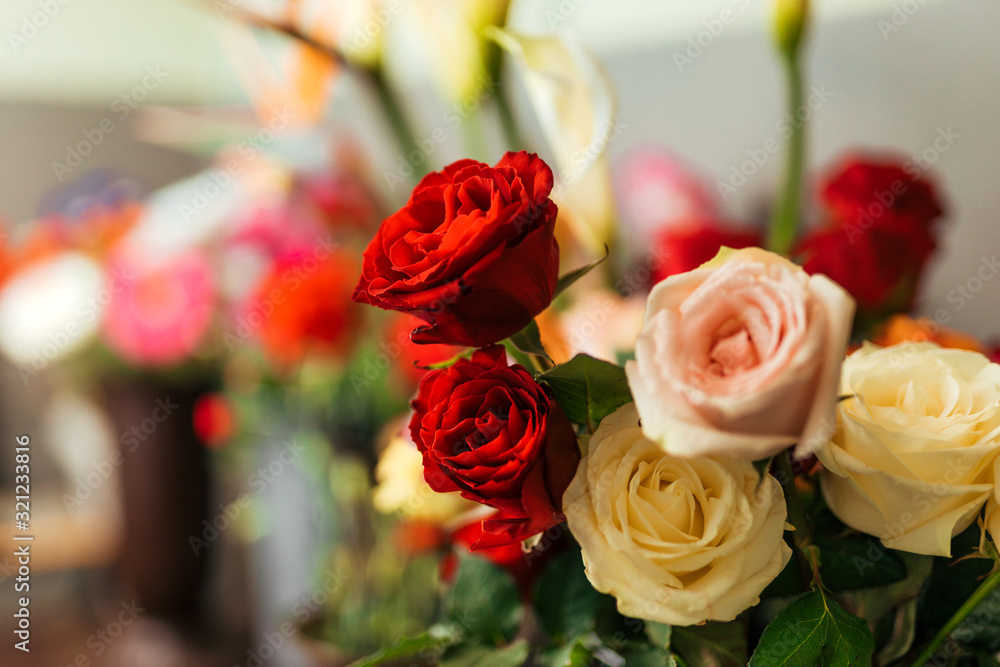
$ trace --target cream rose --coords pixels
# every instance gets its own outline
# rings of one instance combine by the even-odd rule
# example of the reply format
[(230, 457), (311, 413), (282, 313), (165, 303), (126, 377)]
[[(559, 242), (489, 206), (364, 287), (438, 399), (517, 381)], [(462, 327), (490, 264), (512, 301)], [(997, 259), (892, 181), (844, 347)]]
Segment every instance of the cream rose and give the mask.
[(792, 552), (782, 539), (787, 510), (779, 483), (769, 474), (758, 487), (758, 476), (750, 463), (728, 458), (685, 459), (672, 456), (644, 437), (634, 405), (629, 403), (604, 419), (591, 439), (587, 452), (564, 496), (564, 509), (570, 530), (582, 547), (587, 576), (596, 589), (617, 597), (619, 610), (625, 615), (676, 625), (693, 625), (709, 620), (729, 621), (759, 601), (759, 593), (781, 572)]
[(647, 436), (673, 455), (689, 457), (720, 454), (748, 460), (762, 459), (798, 442), (797, 457), (811, 453), (829, 437), (832, 427), (839, 370), (850, 334), (854, 308), (853, 300), (845, 291), (824, 276), (810, 276), (783, 257), (755, 248), (736, 251), (724, 249), (715, 259), (693, 271), (669, 277), (654, 287), (648, 299), (644, 326), (636, 345), (636, 359), (626, 365), (628, 380)]
[(886, 547), (920, 554), (950, 556), (950, 539), (972, 523), (993, 491), (993, 468), (1000, 446), (1000, 367), (978, 352), (942, 348), (926, 342), (899, 344), (885, 349), (869, 343), (847, 358), (842, 371), (841, 393), (852, 397), (839, 402), (837, 430), (831, 441), (816, 453), (824, 466), (821, 478), (823, 493), (830, 508), (844, 523), (860, 531), (879, 537)]

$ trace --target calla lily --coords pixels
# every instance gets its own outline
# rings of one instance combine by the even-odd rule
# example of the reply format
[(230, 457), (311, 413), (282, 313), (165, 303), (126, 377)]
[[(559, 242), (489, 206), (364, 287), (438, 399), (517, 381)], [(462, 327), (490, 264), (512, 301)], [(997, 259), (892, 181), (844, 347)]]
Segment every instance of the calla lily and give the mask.
[(617, 120), (612, 84), (605, 70), (579, 43), (571, 34), (562, 32), (540, 36), (523, 35), (514, 31), (491, 28), (485, 32), (512, 55), (519, 68), (526, 90), (554, 159), (557, 172), (556, 184), (553, 194), (566, 214), (580, 243), (597, 253), (612, 239), (614, 226), (613, 193), (606, 153), (607, 144), (614, 139), (623, 127)]
[(464, 103), (479, 95), (483, 87), (492, 89), (493, 85), (491, 77), (493, 70), (488, 47), (490, 43), (483, 41), (483, 32), (486, 28), (502, 24), (506, 16), (508, 0), (416, 0), (413, 4), (416, 20), (423, 30), (438, 84), (445, 97), (459, 103)]

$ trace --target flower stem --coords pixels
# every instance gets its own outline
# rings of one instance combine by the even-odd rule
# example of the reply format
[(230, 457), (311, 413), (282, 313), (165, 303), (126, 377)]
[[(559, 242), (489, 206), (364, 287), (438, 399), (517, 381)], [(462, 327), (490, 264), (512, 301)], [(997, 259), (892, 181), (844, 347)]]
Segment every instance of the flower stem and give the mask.
[(521, 150), (526, 148), (518, 130), (516, 121), (508, 94), (507, 89), (499, 86), (495, 94), (495, 101), (506, 141), (509, 150), (516, 151)]
[[(388, 84), (381, 67), (373, 69), (365, 70), (372, 85), (394, 135), (404, 160), (408, 160), (407, 154), (417, 146), (415, 136), (403, 112), (402, 107), (396, 94)], [(414, 182), (418, 180), (422, 175), (414, 168), (413, 173)]]
[(779, 481), (784, 491), (789, 521), (796, 529), (797, 541), (802, 541), (804, 545), (811, 543), (811, 533), (806, 513), (796, 486), (794, 472), (791, 466), (789, 451), (785, 450), (777, 455), (775, 459), (780, 475)]
[(1000, 567), (996, 567), (993, 571), (981, 584), (932, 639), (913, 663), (913, 667), (923, 667), (930, 659), (949, 634), (953, 632), (961, 623), (1000, 583)]
[(489, 151), (483, 130), (480, 113), (478, 110), (470, 114), (464, 120), (462, 126), (464, 142), (467, 152), (466, 157), (470, 157), (480, 161), (491, 161)]
[(796, 235), (799, 217), (805, 159), (805, 122), (796, 114), (803, 108), (803, 75), (797, 51), (785, 55), (782, 59), (785, 66), (788, 89), (788, 103), (791, 134), (788, 140), (783, 186), (783, 190), (772, 215), (769, 232), (768, 245), (771, 250), (786, 256), (790, 251)]
[(782, 487), (786, 503), (788, 519), (795, 529), (792, 536), (796, 554), (800, 567), (804, 587), (808, 590), (811, 581), (815, 580), (819, 583), (818, 567), (814, 560), (806, 552), (812, 541), (810, 526), (806, 512), (795, 483), (795, 477), (789, 457), (789, 449), (776, 455), (775, 460), (778, 470), (778, 480)]

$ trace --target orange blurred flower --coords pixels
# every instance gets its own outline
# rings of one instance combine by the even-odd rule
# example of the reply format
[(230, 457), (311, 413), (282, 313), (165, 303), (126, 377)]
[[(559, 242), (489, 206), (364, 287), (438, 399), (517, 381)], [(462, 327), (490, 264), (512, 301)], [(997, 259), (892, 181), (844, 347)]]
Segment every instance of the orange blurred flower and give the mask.
[(295, 255), (278, 260), (259, 287), (246, 318), (252, 327), (259, 322), (260, 338), (267, 354), (279, 366), (297, 365), (310, 351), (338, 356), (343, 354), (353, 340), (360, 318), (360, 307), (350, 299), (360, 268), (351, 256), (341, 251), (323, 249), (309, 254)]
[(890, 317), (877, 330), (872, 342), (880, 346), (885, 347), (908, 341), (928, 341), (936, 343), (942, 347), (975, 351), (985, 354), (989, 354), (989, 349), (981, 342), (973, 336), (941, 325), (929, 318), (913, 318), (904, 314), (898, 314)]

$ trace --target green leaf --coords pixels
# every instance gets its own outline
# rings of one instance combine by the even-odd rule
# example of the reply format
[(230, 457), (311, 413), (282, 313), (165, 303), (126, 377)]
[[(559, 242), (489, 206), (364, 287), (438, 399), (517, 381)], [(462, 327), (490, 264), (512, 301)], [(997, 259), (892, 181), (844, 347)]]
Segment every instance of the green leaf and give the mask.
[[(951, 635), (954, 639), (975, 649), (993, 652), (1000, 650), (1000, 623), (996, 622), (995, 615), (991, 611), (1000, 608), (1000, 589), (994, 589), (982, 600), (974, 611), (964, 619)], [(979, 610), (986, 610), (985, 614)]]
[(586, 354), (578, 354), (571, 360), (547, 371), (539, 376), (539, 380), (543, 381), (551, 387), (556, 400), (568, 418), (573, 422), (587, 426), (588, 431), (592, 433), (603, 418), (618, 408), (632, 400), (624, 369), (608, 362), (596, 359)]
[(677, 667), (677, 662), (674, 656), (668, 651), (661, 648), (650, 646), (636, 646), (628, 649), (623, 652), (626, 667)]
[[(973, 559), (954, 561), (944, 558), (935, 558), (933, 572), (921, 591), (918, 609), (917, 632), (918, 637), (932, 637), (952, 616), (973, 593), (980, 583), (979, 578), (989, 573), (993, 564), (993, 560)], [(956, 550), (953, 542), (952, 553), (958, 555), (966, 552)]]
[(712, 622), (701, 626), (677, 627), (672, 628), (671, 647), (690, 667), (743, 667), (747, 661), (747, 645), (742, 626), (737, 623), (718, 623)]
[(994, 654), (988, 651), (972, 649), (969, 652), (976, 661), (977, 667), (1000, 667), (1000, 662)]
[(857, 615), (875, 624), (875, 637), (879, 664), (887, 665), (907, 654), (916, 635), (917, 599), (924, 584), (930, 575), (933, 562), (933, 557), (905, 553), (897, 553), (904, 562), (907, 572), (907, 579), (881, 587), (842, 592), (841, 599)]
[(439, 662), (441, 667), (521, 667), (526, 661), (530, 651), (528, 641), (521, 639), (503, 648), (475, 645), (465, 645), (456, 649)]
[(579, 644), (578, 640), (559, 645), (551, 645), (544, 648), (537, 653), (535, 657), (536, 663), (540, 667), (571, 667), (574, 665), (573, 660), (574, 651), (578, 650)]
[(671, 640), (672, 627), (669, 625), (652, 621), (645, 621), (645, 628), (646, 634), (652, 644), (657, 647), (666, 649), (670, 648)]
[(348, 667), (373, 667), (422, 654), (440, 654), (461, 640), (461, 633), (454, 626), (438, 624), (432, 627), (422, 634), (415, 637), (403, 638), (373, 654), (352, 663)]
[(760, 479), (763, 480), (769, 469), (774, 458), (773, 454), (772, 456), (759, 460), (753, 462), (753, 465)]
[(516, 583), (508, 573), (484, 559), (466, 555), (462, 557), (457, 579), (447, 598), (447, 606), (454, 623), (465, 630), (466, 635), (486, 643), (499, 646), (508, 643), (519, 628), (523, 612)]
[(538, 327), (535, 320), (531, 320), (525, 327), (510, 337), (510, 341), (523, 353), (549, 358), (542, 344)]
[(827, 597), (819, 590), (813, 590), (797, 598), (776, 616), (765, 630), (749, 663), (751, 667), (814, 667), (818, 664), (845, 667), (871, 663), (871, 656), (874, 650), (874, 641), (865, 621), (848, 613), (835, 602)]
[(534, 598), (539, 620), (543, 629), (558, 643), (594, 630), (598, 615), (615, 607), (614, 598), (596, 591), (586, 576), (580, 549), (568, 548), (548, 562), (540, 577)]
[(820, 549), (820, 571), (822, 582), (826, 589), (835, 592), (877, 587), (901, 581), (907, 577), (906, 565), (897, 553), (881, 545), (877, 538), (851, 531), (826, 510), (818, 514), (814, 520), (814, 542)]
[(532, 362), (528, 354), (523, 352), (514, 344), (510, 338), (508, 338), (501, 342), (510, 357), (511, 357), (519, 364), (530, 370), (532, 369)]
[(610, 253), (608, 245), (605, 243), (605, 255), (600, 258), (561, 276), (558, 280), (557, 286), (553, 298), (558, 296), (574, 283), (588, 273), (597, 266), (607, 260)]
[(454, 355), (448, 359), (442, 361), (423, 364), (419, 363), (414, 363), (415, 367), (422, 370), (436, 370), (449, 367), (461, 359), (468, 359), (471, 355), (471, 350)]
[(570, 667), (590, 667), (593, 659), (593, 655), (591, 651), (585, 647), (582, 643), (576, 643), (573, 647), (570, 656)]
[[(800, 563), (797, 558), (791, 558), (776, 578), (769, 583), (760, 596), (763, 600), (778, 597), (790, 597), (799, 595), (804, 592)], [(784, 539), (788, 546), (794, 550), (794, 539), (791, 533), (785, 533)]]

